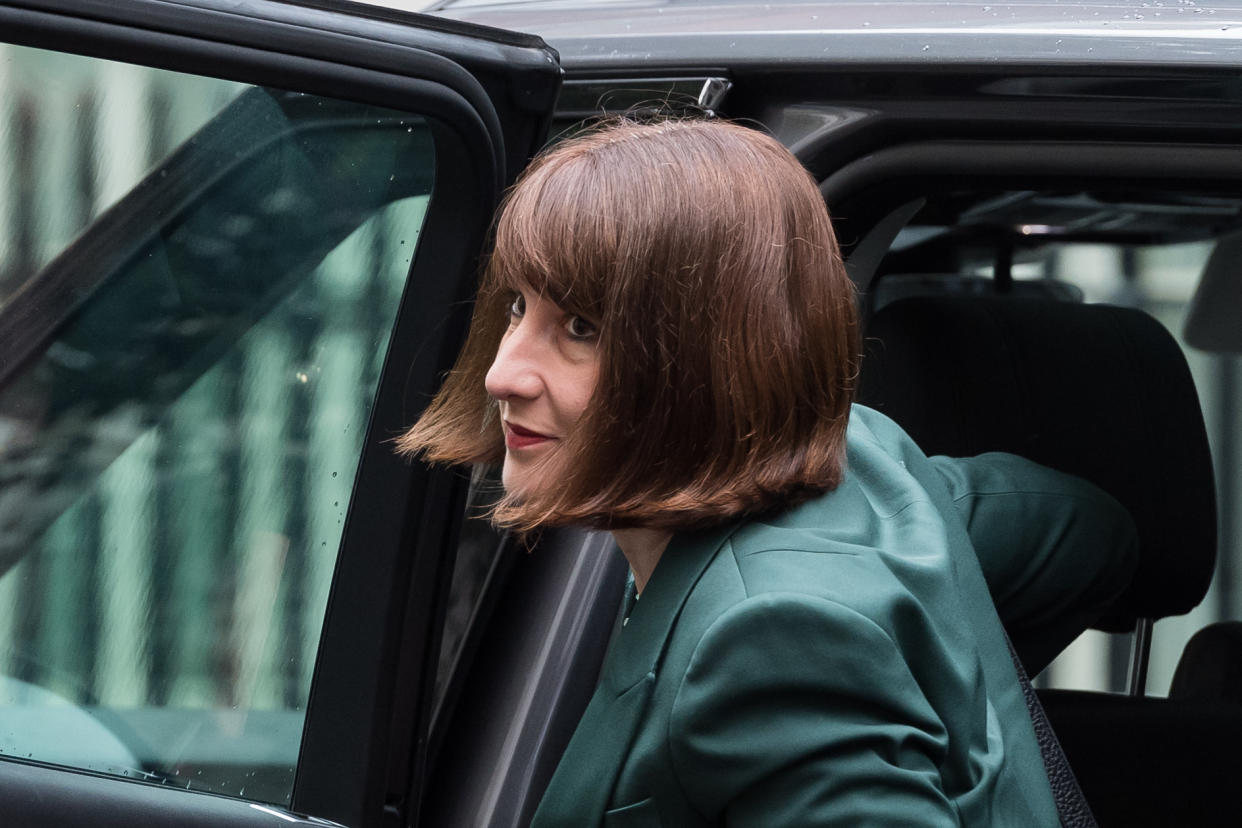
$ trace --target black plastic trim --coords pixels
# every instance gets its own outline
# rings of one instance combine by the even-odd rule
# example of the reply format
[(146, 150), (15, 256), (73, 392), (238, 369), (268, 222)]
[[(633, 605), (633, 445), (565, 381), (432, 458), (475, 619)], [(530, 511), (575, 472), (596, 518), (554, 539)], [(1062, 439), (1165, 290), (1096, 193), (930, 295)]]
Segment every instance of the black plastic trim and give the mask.
[(483, 828), (519, 828), (528, 824), (593, 691), (610, 635), (616, 625), (627, 567), (609, 534), (566, 529), (545, 532), (530, 553), (518, 543), (510, 546), (486, 588), (482, 603), (489, 604), (490, 616), (484, 629), (471, 628), (469, 648), (478, 647), (470, 664), (458, 666), (468, 671), (454, 709), (437, 723), (435, 737), (441, 748), (432, 772), (425, 810), (426, 825)]

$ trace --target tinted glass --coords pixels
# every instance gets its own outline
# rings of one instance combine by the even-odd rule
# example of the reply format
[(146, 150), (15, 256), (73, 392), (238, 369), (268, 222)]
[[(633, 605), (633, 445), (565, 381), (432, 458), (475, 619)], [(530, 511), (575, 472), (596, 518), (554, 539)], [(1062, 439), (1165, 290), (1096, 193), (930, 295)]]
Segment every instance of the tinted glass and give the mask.
[(280, 803), (288, 802), (328, 592), (379, 374), (430, 192), (435, 161), (428, 126), (415, 116), (363, 105), (13, 47), (3, 47), (0, 179), (4, 210), (0, 233), (0, 519), (0, 754)]

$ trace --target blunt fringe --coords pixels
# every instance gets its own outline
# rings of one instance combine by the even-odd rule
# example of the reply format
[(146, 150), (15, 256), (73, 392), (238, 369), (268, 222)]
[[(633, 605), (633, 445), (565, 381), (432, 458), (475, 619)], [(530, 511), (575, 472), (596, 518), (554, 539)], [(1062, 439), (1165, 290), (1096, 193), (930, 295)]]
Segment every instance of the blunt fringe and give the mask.
[(418, 422), (398, 440), (398, 449), (438, 464), (498, 463), (505, 446), (495, 403), (484, 390), (484, 379), (508, 324), (506, 309), (515, 288), (540, 290), (566, 310), (598, 323), (600, 368), (589, 408), (547, 461), (567, 456), (556, 488), (524, 497), (502, 496), (491, 511), (495, 522), (523, 531), (554, 524), (603, 528), (648, 527), (678, 530), (702, 527), (792, 504), (838, 486), (845, 468), (845, 430), (860, 357), (855, 299), (822, 198), (811, 176), (781, 144), (760, 132), (725, 121), (687, 120), (646, 123), (614, 118), (543, 152), (506, 195), (498, 214), (466, 345), (442, 387)]

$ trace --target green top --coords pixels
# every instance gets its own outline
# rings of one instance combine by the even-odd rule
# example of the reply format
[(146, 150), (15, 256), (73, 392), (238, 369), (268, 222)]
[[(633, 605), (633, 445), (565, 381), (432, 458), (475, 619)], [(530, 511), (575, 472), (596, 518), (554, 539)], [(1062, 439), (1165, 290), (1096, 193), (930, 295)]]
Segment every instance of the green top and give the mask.
[(1134, 529), (1124, 509), (1090, 485), (1005, 454), (960, 461), (927, 458), (896, 424), (876, 412), (855, 406), (849, 423), (847, 473), (837, 490), (781, 514), (674, 537), (606, 657), (600, 682), (534, 818), (534, 826), (764, 826), (881, 825), (1056, 826), (1057, 816), (1030, 720), (975, 549), (996, 557), (995, 569), (1051, 595), (1104, 573), (1128, 572), (1133, 560)]

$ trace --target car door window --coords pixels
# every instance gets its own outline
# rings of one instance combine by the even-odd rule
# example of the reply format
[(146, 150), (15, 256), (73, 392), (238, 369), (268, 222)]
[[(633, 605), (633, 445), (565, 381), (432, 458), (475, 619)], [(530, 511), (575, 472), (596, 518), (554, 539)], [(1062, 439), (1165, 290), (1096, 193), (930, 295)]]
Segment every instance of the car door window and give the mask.
[(8, 45), (0, 61), (0, 357), (0, 754), (276, 803), (289, 803), (319, 637), (358, 462), (389, 339), (431, 190), (434, 162), (429, 124), (405, 112)]

